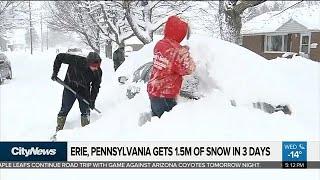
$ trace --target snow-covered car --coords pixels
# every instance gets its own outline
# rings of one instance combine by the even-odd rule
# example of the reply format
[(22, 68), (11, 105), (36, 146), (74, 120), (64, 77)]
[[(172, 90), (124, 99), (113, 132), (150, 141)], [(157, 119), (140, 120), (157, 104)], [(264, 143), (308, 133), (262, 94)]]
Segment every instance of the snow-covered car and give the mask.
[[(136, 69), (132, 75), (132, 78), (126, 77), (127, 76), (122, 76), (118, 77), (118, 81), (122, 84), (126, 84), (128, 79), (132, 79), (131, 83), (127, 88), (126, 96), (130, 99), (140, 92), (141, 87), (141, 83), (139, 82), (147, 83), (149, 80), (151, 74), (151, 70), (153, 65), (153, 62), (148, 62), (140, 66), (137, 70)], [(198, 93), (197, 94), (197, 89), (199, 82), (199, 78), (195, 75), (191, 75), (193, 76), (188, 76), (184, 78), (183, 85), (180, 92), (180, 96), (191, 99), (198, 99), (202, 96)]]
[[(284, 103), (286, 100), (278, 100), (285, 98), (280, 98), (271, 91), (266, 90), (266, 84), (275, 85), (274, 89), (278, 92), (282, 92), (281, 84), (285, 83), (285, 79), (280, 79), (281, 75), (281, 71), (275, 72), (272, 75), (264, 69), (271, 67), (274, 69), (278, 67), (270, 65), (273, 64), (261, 56), (249, 50), (239, 46), (230, 44), (230, 43), (216, 39), (209, 39), (213, 42), (208, 41), (207, 38), (198, 37), (200, 38), (188, 40), (190, 42), (184, 42), (190, 44), (192, 54), (196, 63), (196, 71), (190, 75), (184, 76), (180, 96), (190, 99), (201, 99), (214, 92), (221, 92), (229, 99), (229, 103), (233, 106), (238, 106), (244, 104), (271, 113), (284, 110), (284, 114), (291, 114), (291, 110), (289, 110), (288, 103)], [(138, 52), (133, 52), (118, 70), (117, 73), (118, 81), (123, 84), (126, 91), (126, 95), (129, 99), (133, 98), (139, 93), (146, 91), (146, 84), (150, 76), (152, 67), (153, 49), (155, 42), (147, 45)], [(220, 44), (224, 47), (228, 47), (227, 50), (211, 44)]]
[(12, 75), (11, 64), (6, 55), (2, 53), (0, 53), (0, 84), (2, 84), (5, 79), (12, 79)]
[(67, 53), (71, 54), (80, 55), (82, 54), (82, 49), (78, 48), (69, 48), (67, 51)]

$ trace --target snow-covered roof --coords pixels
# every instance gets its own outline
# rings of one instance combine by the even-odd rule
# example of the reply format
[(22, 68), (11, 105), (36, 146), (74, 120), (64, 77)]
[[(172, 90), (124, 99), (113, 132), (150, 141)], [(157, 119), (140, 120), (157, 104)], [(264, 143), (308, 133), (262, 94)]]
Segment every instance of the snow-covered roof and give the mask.
[(256, 17), (249, 21), (244, 24), (241, 31), (241, 34), (259, 34), (277, 32), (279, 28), (290, 21), (295, 22), (301, 25), (306, 29), (310, 31), (320, 31), (320, 6), (309, 6), (311, 7), (306, 7), (291, 9), (289, 9), (283, 12), (277, 11), (268, 12)]

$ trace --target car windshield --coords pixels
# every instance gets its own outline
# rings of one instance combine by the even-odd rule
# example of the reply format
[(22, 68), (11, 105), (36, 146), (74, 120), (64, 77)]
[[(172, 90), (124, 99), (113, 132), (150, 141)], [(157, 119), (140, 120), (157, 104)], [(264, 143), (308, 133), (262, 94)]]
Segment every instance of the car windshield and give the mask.
[(149, 62), (145, 64), (138, 68), (134, 73), (133, 82), (137, 82), (141, 80), (142, 80), (146, 83), (149, 79), (150, 73), (151, 67), (152, 69), (153, 62)]

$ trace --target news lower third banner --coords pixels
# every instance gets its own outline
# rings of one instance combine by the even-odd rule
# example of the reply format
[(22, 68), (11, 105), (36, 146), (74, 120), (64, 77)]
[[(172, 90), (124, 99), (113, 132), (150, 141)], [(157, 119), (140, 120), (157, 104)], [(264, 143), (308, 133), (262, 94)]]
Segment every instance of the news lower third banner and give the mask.
[(0, 168), (4, 169), (25, 168), (87, 168), (146, 169), (194, 169), (232, 168), (271, 169), (292, 168), (315, 169), (320, 169), (320, 141), (288, 141), (276, 142), (268, 141), (256, 142), (244, 141), (246, 142), (236, 141), (231, 142), (223, 141), (140, 141), (112, 141), (110, 142), (0, 142)]

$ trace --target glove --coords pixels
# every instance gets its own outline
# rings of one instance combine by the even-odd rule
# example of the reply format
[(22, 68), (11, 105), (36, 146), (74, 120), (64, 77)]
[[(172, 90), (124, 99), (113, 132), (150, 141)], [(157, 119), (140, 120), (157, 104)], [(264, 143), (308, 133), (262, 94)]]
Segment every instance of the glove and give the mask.
[(190, 74), (195, 71), (196, 67), (196, 66), (195, 62), (194, 62), (192, 57), (189, 57), (189, 69), (188, 67), (189, 71), (189, 75)]
[(189, 47), (185, 45), (186, 46), (181, 46), (178, 50), (179, 55), (182, 56), (186, 54), (188, 54), (189, 57), (190, 53), (190, 48)]
[(90, 109), (94, 109), (95, 107), (95, 101), (94, 100), (90, 100), (90, 106), (89, 104)]
[(188, 60), (191, 56), (190, 57), (189, 47), (187, 46), (183, 46), (177, 49), (177, 53), (179, 57), (180, 62), (188, 61)]
[(53, 72), (52, 76), (51, 77), (52, 80), (55, 81), (56, 81), (58, 77), (57, 78), (57, 73)]

